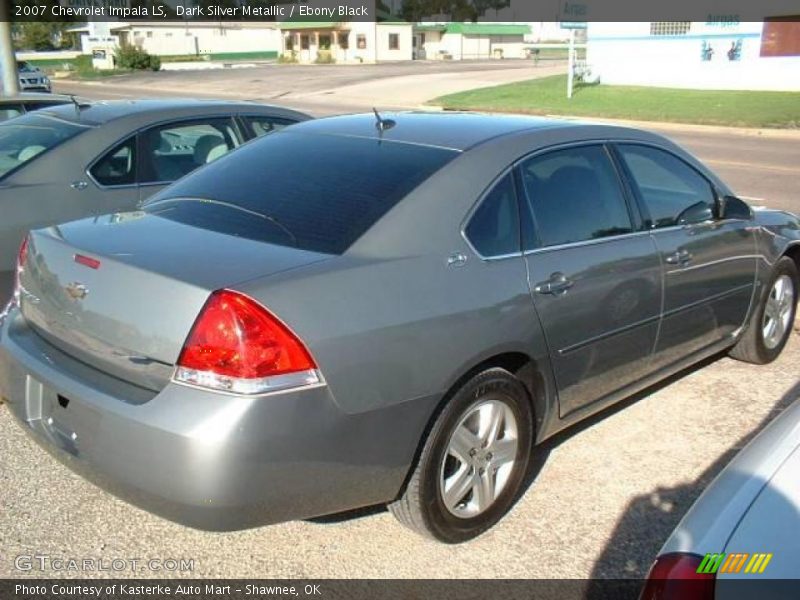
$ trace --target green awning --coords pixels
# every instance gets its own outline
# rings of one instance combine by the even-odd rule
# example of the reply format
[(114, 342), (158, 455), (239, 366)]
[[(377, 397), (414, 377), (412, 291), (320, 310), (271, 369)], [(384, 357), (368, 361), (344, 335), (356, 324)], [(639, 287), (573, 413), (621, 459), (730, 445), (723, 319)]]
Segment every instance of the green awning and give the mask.
[(464, 35), (494, 35), (498, 36), (507, 35), (524, 35), (530, 33), (530, 27), (527, 25), (490, 23), (450, 23), (446, 25), (446, 33), (460, 33)]

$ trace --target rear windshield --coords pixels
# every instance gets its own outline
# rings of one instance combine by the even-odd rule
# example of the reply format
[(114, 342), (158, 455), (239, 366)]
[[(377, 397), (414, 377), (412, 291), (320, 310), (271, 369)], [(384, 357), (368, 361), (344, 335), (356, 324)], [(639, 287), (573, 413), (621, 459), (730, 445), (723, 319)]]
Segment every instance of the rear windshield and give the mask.
[(455, 151), (371, 139), (297, 133), (288, 130), (270, 135), (250, 143), (179, 181), (156, 196), (145, 207), (146, 211), (182, 223), (250, 239), (332, 254), (341, 254), (407, 194), (457, 155)]
[(31, 161), (52, 148), (86, 130), (87, 127), (55, 119), (33, 115), (26, 115), (0, 124), (0, 179), (21, 165)]

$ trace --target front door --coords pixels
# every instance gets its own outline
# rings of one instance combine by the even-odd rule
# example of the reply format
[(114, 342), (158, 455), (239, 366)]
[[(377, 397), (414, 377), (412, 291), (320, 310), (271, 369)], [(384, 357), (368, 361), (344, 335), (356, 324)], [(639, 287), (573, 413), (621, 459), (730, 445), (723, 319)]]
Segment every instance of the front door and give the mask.
[(533, 242), (526, 241), (529, 282), (535, 308), (545, 331), (559, 393), (560, 411), (562, 417), (622, 388), (647, 374), (657, 334), (660, 317), (662, 286), (660, 263), (653, 239), (647, 232), (638, 230), (638, 213), (623, 191), (617, 172), (606, 148), (600, 144), (561, 149), (533, 157), (520, 166), (522, 186), (533, 215)]
[(651, 231), (663, 262), (665, 287), (663, 318), (654, 360), (654, 368), (667, 366), (728, 337), (744, 323), (753, 293), (757, 261), (754, 234), (745, 219), (718, 219), (714, 186), (698, 171), (678, 157), (662, 149), (637, 144), (621, 144), (616, 147), (631, 176), (633, 186), (645, 212), (646, 224)]

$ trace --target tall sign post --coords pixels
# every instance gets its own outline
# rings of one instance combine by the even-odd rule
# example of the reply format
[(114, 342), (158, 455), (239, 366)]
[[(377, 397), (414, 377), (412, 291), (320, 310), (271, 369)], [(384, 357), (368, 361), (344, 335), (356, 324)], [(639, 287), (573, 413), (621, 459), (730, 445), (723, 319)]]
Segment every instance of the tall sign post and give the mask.
[(573, 94), (575, 63), (575, 31), (580, 29), (583, 30), (587, 28), (587, 22), (569, 21), (561, 21), (559, 26), (563, 29), (568, 29), (570, 33), (569, 36), (568, 59), (568, 70), (567, 93), (567, 98), (571, 99)]

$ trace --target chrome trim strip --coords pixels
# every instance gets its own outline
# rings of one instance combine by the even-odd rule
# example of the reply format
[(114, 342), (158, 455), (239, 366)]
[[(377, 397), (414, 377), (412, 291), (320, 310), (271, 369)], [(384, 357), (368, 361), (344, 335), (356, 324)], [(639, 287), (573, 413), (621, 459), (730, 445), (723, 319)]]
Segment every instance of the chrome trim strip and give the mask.
[(734, 288), (705, 298), (670, 310), (663, 313), (663, 318), (670, 317), (686, 310), (694, 308), (703, 304), (712, 302), (740, 292), (752, 288), (754, 284), (744, 284)]
[(632, 330), (650, 323), (660, 321), (661, 314), (655, 315), (610, 331), (602, 333), (598, 335), (559, 350), (557, 351), (561, 355), (565, 355), (580, 349), (586, 346), (603, 340)]

